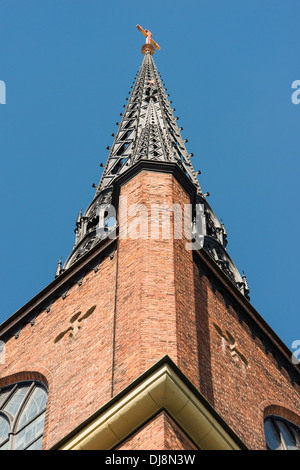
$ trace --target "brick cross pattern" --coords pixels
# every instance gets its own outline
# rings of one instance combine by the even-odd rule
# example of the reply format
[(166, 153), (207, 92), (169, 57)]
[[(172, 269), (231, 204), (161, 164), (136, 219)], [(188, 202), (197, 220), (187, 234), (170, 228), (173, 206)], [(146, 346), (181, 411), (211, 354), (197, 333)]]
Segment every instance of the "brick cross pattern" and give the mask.
[(81, 322), (90, 316), (94, 311), (96, 307), (96, 305), (94, 305), (94, 306), (87, 310), (85, 314), (81, 316), (82, 312), (80, 311), (71, 317), (70, 321), (71, 325), (65, 330), (61, 333), (55, 338), (54, 343), (58, 343), (64, 336), (68, 334), (69, 338), (75, 338), (81, 328)]
[(238, 350), (236, 346), (236, 342), (234, 338), (231, 334), (231, 333), (226, 330), (225, 335), (222, 330), (219, 326), (214, 323), (213, 324), (214, 326), (219, 335), (225, 340), (227, 344), (227, 348), (229, 351), (234, 360), (236, 360), (236, 361), (240, 359), (247, 368), (248, 366), (248, 361), (244, 355)]

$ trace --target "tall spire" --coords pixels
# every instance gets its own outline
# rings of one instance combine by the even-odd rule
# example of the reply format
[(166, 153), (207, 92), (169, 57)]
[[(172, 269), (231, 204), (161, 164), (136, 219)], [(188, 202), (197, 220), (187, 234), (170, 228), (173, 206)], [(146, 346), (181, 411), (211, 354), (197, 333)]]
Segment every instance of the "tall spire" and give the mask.
[(154, 47), (152, 43), (146, 42), (145, 46), (150, 46), (141, 50), (144, 56), (141, 67), (124, 111), (121, 115), (123, 116), (113, 143), (97, 192), (98, 193), (111, 186), (116, 178), (140, 160), (145, 160), (176, 162), (188, 176), (197, 188), (201, 192), (197, 176), (193, 168), (190, 157), (185, 147), (186, 140), (182, 139), (177, 123), (178, 118), (174, 117), (169, 101), (153, 60)]
[(142, 64), (131, 87), (130, 97), (126, 98), (128, 102), (121, 114), (121, 121), (117, 122), (118, 130), (116, 134), (111, 134), (114, 138), (112, 146), (108, 148), (109, 154), (105, 167), (102, 162), (100, 166), (104, 167), (101, 179), (98, 185), (93, 184), (96, 190), (93, 200), (83, 215), (80, 213), (76, 221), (75, 236), (75, 244), (71, 253), (64, 265), (62, 271), (69, 267), (107, 235), (102, 230), (100, 234), (97, 230), (99, 219), (96, 208), (111, 203), (115, 180), (140, 162), (168, 162), (175, 163), (190, 181), (195, 189), (197, 203), (203, 204), (204, 208), (205, 221), (204, 248), (223, 271), (247, 298), (249, 291), (247, 283), (241, 276), (227, 252), (227, 234), (224, 224), (220, 223), (206, 200), (209, 193), (203, 194), (198, 181), (198, 175), (200, 171), (196, 173), (191, 162), (192, 153), (188, 154), (181, 132), (183, 128), (179, 128), (177, 124), (178, 118), (173, 115), (175, 108), (171, 108), (172, 101), (168, 101), (167, 89), (162, 81), (154, 63), (153, 56), (155, 49), (160, 50), (159, 46), (152, 38), (151, 32), (137, 25), (138, 29), (146, 36), (146, 42), (141, 48), (143, 56)]

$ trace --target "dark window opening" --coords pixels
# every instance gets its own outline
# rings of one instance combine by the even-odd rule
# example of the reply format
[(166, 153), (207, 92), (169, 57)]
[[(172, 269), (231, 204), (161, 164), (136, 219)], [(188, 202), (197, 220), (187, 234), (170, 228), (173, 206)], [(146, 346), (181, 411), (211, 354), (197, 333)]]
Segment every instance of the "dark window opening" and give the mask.
[(87, 231), (91, 230), (92, 228), (96, 228), (99, 222), (99, 216), (97, 216), (95, 217), (88, 222), (87, 227)]
[(134, 121), (133, 120), (129, 120), (131, 121), (128, 121), (124, 128), (127, 129), (130, 127), (132, 127)]
[(264, 426), (267, 448), (270, 450), (300, 450), (300, 427), (293, 423), (279, 416), (272, 416), (267, 417), (264, 422)]
[(128, 116), (129, 119), (132, 118), (135, 113), (135, 111), (131, 111), (129, 115)]
[(119, 148), (117, 152), (117, 156), (121, 155), (125, 152), (128, 147), (130, 143), (128, 142), (126, 142), (122, 144), (120, 148)]
[(131, 134), (133, 132), (130, 130), (128, 130), (122, 137), (121, 139), (123, 140), (127, 140)]
[(112, 174), (116, 174), (119, 171), (123, 164), (123, 159), (120, 159), (116, 164), (111, 171)]

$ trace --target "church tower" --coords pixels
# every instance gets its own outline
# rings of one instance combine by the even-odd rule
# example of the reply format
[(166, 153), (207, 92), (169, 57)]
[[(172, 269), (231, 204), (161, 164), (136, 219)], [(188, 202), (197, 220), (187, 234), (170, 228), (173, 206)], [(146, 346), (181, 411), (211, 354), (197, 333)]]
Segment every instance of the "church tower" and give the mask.
[(300, 369), (293, 361), (290, 352), (250, 303), (249, 288), (245, 275), (239, 273), (227, 250), (227, 233), (223, 222), (219, 222), (199, 184), (198, 175), (192, 164), (193, 155), (188, 153), (167, 94), (153, 59), (155, 49), (160, 50), (150, 32), (137, 27), (147, 37), (142, 49), (143, 59), (119, 123), (100, 182), (95, 187), (95, 195), (87, 209), (76, 218), (74, 246), (65, 262), (59, 261), (54, 280), (0, 326), (0, 449), (46, 449), (167, 450), (300, 448)]

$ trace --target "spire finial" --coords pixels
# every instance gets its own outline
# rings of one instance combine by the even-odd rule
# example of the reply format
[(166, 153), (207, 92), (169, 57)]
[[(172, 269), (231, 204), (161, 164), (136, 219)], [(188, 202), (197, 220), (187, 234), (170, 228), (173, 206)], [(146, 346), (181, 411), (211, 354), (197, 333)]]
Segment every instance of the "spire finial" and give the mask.
[(154, 54), (155, 48), (158, 50), (160, 50), (160, 46), (152, 39), (152, 34), (149, 30), (145, 29), (145, 30), (139, 25), (137, 25), (138, 30), (143, 33), (145, 37), (146, 35), (146, 43), (142, 46), (142, 50), (141, 48), (143, 54), (149, 53), (152, 55)]

